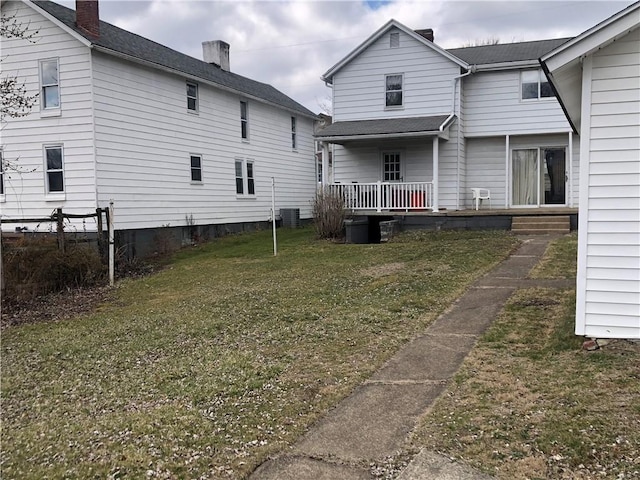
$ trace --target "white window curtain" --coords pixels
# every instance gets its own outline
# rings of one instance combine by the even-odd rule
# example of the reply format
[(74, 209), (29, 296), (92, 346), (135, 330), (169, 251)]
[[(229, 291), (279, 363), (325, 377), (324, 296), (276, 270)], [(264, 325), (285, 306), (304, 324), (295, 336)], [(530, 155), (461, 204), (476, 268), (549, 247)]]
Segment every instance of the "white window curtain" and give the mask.
[(538, 149), (528, 149), (524, 150), (514, 150), (512, 156), (512, 201), (513, 205), (537, 205), (537, 175)]

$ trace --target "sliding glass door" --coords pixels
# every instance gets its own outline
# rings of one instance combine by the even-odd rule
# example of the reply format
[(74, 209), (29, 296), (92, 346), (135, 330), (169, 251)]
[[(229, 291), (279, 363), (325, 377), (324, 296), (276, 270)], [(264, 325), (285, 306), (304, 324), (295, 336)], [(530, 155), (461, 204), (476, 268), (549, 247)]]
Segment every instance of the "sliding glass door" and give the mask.
[(551, 205), (566, 205), (566, 148), (530, 148), (528, 149), (516, 149), (512, 151), (511, 174), (511, 205), (517, 207), (525, 207)]

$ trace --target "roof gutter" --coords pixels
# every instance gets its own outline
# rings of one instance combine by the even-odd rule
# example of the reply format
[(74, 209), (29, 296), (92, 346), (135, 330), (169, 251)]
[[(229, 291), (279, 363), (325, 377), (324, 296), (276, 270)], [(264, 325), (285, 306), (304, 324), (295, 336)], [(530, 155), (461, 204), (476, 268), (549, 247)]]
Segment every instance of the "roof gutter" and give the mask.
[(428, 137), (439, 136), (443, 131), (449, 118), (447, 118), (439, 128), (438, 130), (428, 131), (396, 133), (374, 134), (355, 135), (333, 136), (325, 136), (315, 135), (314, 137), (319, 140), (331, 143), (338, 143), (347, 141), (379, 139), (401, 138), (424, 137)]
[(313, 114), (308, 114), (299, 110), (292, 109), (245, 92), (228, 87), (212, 81), (188, 74), (179, 70), (175, 69), (156, 63), (141, 59), (137, 57), (120, 52), (98, 45), (91, 43), (90, 48), (96, 51), (117, 57), (131, 62), (161, 70), (170, 73), (174, 74), (206, 84), (222, 90), (236, 94), (289, 112), (304, 116), (311, 119), (317, 119), (317, 115)]
[(527, 67), (539, 67), (539, 63), (537, 59), (531, 60), (526, 60), (507, 62), (503, 62), (484, 64), (475, 65), (476, 71), (487, 71), (508, 70), (519, 69)]

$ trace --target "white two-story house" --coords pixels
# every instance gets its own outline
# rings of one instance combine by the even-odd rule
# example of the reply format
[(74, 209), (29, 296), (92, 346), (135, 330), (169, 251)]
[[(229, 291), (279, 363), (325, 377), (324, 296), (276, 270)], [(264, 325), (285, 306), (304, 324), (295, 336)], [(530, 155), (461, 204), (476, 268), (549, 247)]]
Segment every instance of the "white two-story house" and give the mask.
[[(311, 203), (317, 187), (313, 130), (316, 115), (272, 86), (230, 72), (229, 45), (221, 41), (203, 42), (204, 62), (99, 20), (98, 1), (77, 1), (76, 12), (51, 1), (2, 1), (2, 16), (15, 16), (15, 20), (35, 35), (31, 42), (20, 38), (2, 38), (2, 72), (24, 81), (30, 95), (39, 94), (29, 115), (10, 119), (2, 130), (2, 155), (20, 168), (3, 172), (0, 199), (0, 214), (4, 220), (45, 217), (58, 207), (71, 214), (84, 214), (114, 202), (116, 231), (150, 237), (152, 230), (163, 226), (211, 228), (212, 235), (268, 221), (271, 213), (273, 181), (276, 194), (276, 216), (281, 208), (299, 209), (301, 218), (311, 218)], [(37, 228), (27, 222), (19, 226)], [(17, 224), (4, 225), (13, 229)]]
[[(333, 91), (333, 123), (315, 134), (327, 149), (333, 144), (333, 178), (324, 178), (324, 184), (335, 184), (347, 198), (348, 207), (358, 211), (408, 211), (447, 212), (472, 208), (474, 204), (472, 189), (487, 189), (492, 209), (541, 209), (577, 206), (579, 142), (540, 67), (538, 57), (569, 40), (561, 39), (481, 46), (445, 50), (434, 43), (432, 30), (413, 30), (392, 19), (321, 76)], [(482, 208), (489, 208), (489, 202), (484, 201)]]

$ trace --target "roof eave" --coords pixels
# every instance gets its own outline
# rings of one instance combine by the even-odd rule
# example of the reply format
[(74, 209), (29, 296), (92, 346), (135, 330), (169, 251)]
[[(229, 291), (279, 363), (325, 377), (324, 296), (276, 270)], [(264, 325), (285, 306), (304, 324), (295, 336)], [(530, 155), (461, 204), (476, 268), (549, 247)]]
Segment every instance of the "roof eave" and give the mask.
[(24, 4), (31, 8), (53, 23), (57, 26), (62, 29), (68, 33), (73, 37), (84, 45), (91, 48), (93, 44), (92, 41), (59, 20), (54, 16), (50, 14), (29, 0), (21, 0), (23, 4)]
[(314, 136), (317, 140), (324, 141), (331, 143), (337, 143), (339, 144), (345, 142), (361, 140), (380, 140), (400, 138), (407, 138), (430, 137), (443, 136), (443, 132), (439, 130), (434, 130), (430, 131), (414, 132), (394, 133), (374, 134), (358, 135), (326, 136), (316, 135)]
[(476, 71), (489, 71), (510, 70), (528, 68), (539, 68), (539, 63), (537, 59), (530, 60), (526, 60), (507, 62), (503, 62), (484, 64), (479, 64), (475, 66)]
[(602, 48), (615, 40), (615, 39), (625, 35), (639, 26), (638, 17), (630, 14), (640, 10), (640, 2), (637, 2), (624, 9), (553, 50), (544, 55), (540, 58), (540, 62), (547, 65), (550, 72), (554, 71), (569, 63), (574, 59), (588, 55), (594, 51)]

